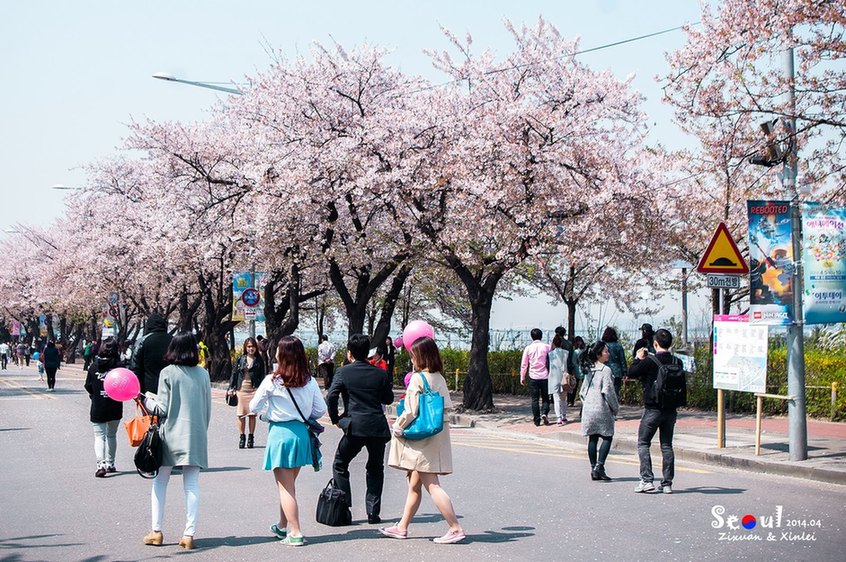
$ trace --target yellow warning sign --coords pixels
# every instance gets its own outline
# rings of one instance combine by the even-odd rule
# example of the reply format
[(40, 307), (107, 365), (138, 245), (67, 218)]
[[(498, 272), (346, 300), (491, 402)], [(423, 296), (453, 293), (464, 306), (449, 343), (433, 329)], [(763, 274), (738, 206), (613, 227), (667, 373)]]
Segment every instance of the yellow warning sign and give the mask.
[(736, 244), (724, 223), (720, 223), (698, 265), (697, 272), (704, 273), (734, 275), (748, 274), (749, 269)]

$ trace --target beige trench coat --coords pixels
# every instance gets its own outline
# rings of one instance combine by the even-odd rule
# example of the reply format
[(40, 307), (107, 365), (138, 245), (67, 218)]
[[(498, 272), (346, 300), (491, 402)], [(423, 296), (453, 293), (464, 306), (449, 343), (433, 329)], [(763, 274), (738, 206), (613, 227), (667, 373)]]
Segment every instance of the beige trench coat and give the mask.
[[(439, 474), (449, 474), (453, 472), (449, 424), (445, 419), (443, 430), (434, 436), (420, 440), (409, 440), (402, 437), (392, 436), (388, 462), (389, 466), (403, 470)], [(445, 413), (453, 407), (446, 382), (440, 373), (416, 372), (411, 379), (406, 394), (406, 408), (396, 423), (403, 428), (408, 427), (417, 416), (419, 394), (423, 392), (423, 382), (421, 376), (426, 376), (432, 391), (440, 393), (444, 398), (444, 407)]]

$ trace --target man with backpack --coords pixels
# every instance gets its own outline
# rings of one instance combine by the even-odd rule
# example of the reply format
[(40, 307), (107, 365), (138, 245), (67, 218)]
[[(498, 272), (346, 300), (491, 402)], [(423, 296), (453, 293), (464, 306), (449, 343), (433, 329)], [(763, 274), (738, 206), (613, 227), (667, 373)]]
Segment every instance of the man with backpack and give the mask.
[(628, 372), (628, 377), (640, 379), (643, 388), (644, 404), (645, 408), (638, 430), (638, 451), (641, 481), (634, 491), (638, 493), (650, 492), (655, 490), (650, 448), (654, 434), (658, 431), (663, 460), (661, 490), (665, 494), (671, 494), (674, 474), (674, 453), (672, 443), (674, 427), (677, 417), (677, 408), (686, 405), (686, 378), (681, 360), (672, 355), (669, 350), (674, 339), (667, 329), (659, 329), (654, 335), (653, 341), (655, 350), (655, 355), (649, 354), (646, 347), (639, 348), (636, 356)]

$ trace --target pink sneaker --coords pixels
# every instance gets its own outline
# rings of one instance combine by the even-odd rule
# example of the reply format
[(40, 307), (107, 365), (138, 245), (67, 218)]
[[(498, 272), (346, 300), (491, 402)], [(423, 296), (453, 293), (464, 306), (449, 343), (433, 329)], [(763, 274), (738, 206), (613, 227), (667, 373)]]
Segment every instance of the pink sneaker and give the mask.
[(379, 531), (382, 534), (389, 537), (397, 539), (406, 539), (408, 534), (407, 530), (401, 530), (396, 526), (392, 526), (387, 528), (380, 528)]
[(439, 544), (451, 544), (459, 542), (465, 539), (467, 534), (461, 529), (457, 531), (450, 530), (444, 535), (440, 537), (433, 539), (433, 542)]

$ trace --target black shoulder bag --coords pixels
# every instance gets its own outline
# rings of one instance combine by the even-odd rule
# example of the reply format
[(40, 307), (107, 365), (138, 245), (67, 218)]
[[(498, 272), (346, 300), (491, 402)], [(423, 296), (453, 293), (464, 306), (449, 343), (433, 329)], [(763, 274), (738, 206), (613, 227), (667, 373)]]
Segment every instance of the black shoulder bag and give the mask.
[(317, 420), (310, 418), (306, 418), (299, 407), (289, 387), (285, 386), (294, 405), (307, 427), (309, 434), (311, 443), (312, 465), (315, 471), (319, 471), (322, 467), (322, 457), (320, 453), (321, 444), (319, 440), (319, 436), (325, 429)]

